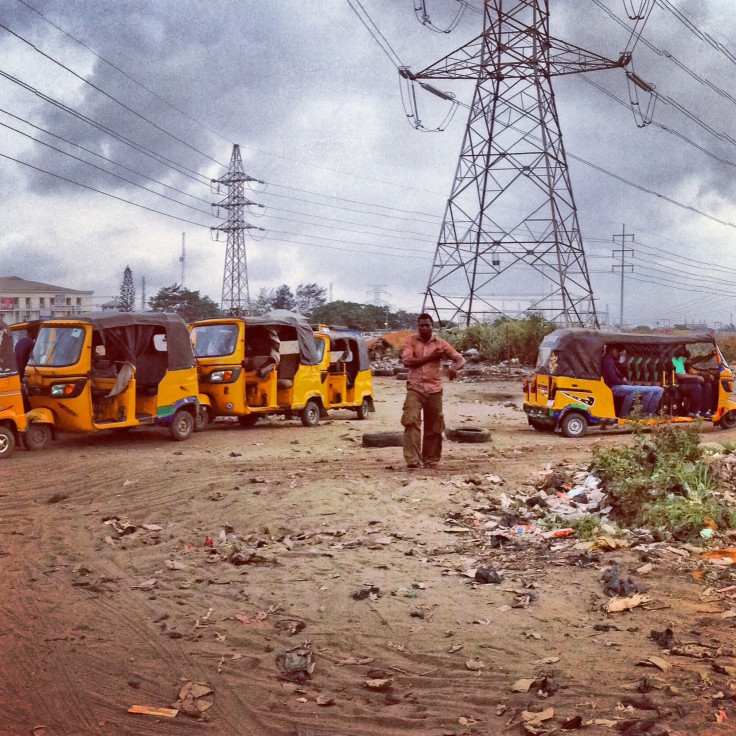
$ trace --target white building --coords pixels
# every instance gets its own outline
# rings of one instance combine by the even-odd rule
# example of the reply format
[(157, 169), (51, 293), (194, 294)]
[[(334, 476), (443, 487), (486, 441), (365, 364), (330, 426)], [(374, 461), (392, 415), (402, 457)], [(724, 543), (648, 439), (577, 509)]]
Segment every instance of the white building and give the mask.
[(83, 291), (27, 280), (14, 276), (0, 277), (0, 317), (8, 324), (31, 320), (68, 317), (93, 311), (93, 291)]

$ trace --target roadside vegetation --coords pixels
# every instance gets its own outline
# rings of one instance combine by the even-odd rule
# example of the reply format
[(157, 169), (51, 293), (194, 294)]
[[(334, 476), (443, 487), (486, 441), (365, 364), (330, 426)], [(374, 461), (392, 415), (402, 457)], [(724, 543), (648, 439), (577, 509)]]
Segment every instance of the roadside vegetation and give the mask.
[(622, 527), (643, 527), (651, 530), (656, 539), (664, 539), (671, 535), (675, 539), (684, 541), (699, 538), (701, 530), (732, 528), (736, 525), (736, 510), (722, 500), (720, 482), (717, 475), (704, 457), (700, 444), (700, 427), (696, 424), (681, 428), (671, 425), (664, 425), (649, 433), (639, 430), (635, 432), (632, 444), (594, 450), (591, 469), (602, 481), (613, 509), (611, 516)]
[(461, 352), (473, 349), (478, 351), (481, 360), (496, 363), (506, 360), (518, 360), (521, 364), (535, 365), (540, 343), (544, 337), (555, 329), (555, 325), (536, 313), (523, 319), (516, 320), (501, 318), (490, 324), (472, 324), (467, 329), (456, 332), (442, 332), (441, 336)]

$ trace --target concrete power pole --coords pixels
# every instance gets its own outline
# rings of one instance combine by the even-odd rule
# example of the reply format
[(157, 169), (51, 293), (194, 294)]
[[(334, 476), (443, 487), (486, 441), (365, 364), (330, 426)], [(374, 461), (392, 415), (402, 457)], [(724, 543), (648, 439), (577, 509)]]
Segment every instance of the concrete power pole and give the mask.
[(182, 232), (182, 248), (181, 255), (179, 261), (181, 264), (181, 285), (183, 289), (185, 282), (185, 263), (186, 255), (185, 250), (186, 234)]
[(614, 243), (619, 237), (621, 241), (621, 247), (612, 251), (612, 257), (620, 256), (620, 263), (612, 265), (612, 271), (615, 272), (620, 269), (620, 312), (619, 327), (624, 327), (624, 278), (625, 272), (633, 272), (633, 265), (624, 263), (627, 255), (633, 255), (634, 249), (624, 247), (626, 242), (632, 242), (634, 239), (634, 234), (627, 234), (625, 230), (625, 224), (622, 224), (622, 234), (613, 234)]

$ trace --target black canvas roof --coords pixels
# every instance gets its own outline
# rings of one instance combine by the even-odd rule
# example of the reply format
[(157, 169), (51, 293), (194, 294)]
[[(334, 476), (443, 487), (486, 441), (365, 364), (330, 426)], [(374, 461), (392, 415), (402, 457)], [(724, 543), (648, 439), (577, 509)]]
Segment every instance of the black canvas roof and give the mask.
[(537, 373), (556, 375), (563, 375), (581, 378), (596, 379), (601, 377), (601, 361), (607, 346), (616, 345), (631, 354), (655, 357), (663, 361), (669, 361), (681, 347), (697, 343), (706, 343), (715, 344), (715, 339), (712, 333), (706, 331), (694, 332), (678, 335), (667, 335), (656, 333), (631, 333), (604, 331), (580, 328), (567, 328), (556, 330), (545, 337), (540, 345), (540, 363), (537, 367)]
[(179, 315), (170, 313), (148, 312), (143, 313), (113, 312), (106, 311), (86, 314), (72, 318), (45, 320), (45, 323), (56, 323), (71, 320), (75, 322), (90, 323), (96, 329), (102, 332), (104, 341), (114, 343), (116, 347), (124, 352), (125, 359), (135, 363), (139, 355), (146, 350), (154, 333), (161, 331), (155, 328), (163, 328), (166, 338), (169, 370), (179, 370), (194, 367), (194, 359), (187, 325)]

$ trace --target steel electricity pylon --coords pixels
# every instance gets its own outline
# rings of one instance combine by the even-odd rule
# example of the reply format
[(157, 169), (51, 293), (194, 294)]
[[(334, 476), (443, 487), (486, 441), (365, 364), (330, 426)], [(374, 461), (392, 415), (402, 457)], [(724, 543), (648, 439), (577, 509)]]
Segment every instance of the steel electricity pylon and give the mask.
[(598, 324), (552, 85), (552, 77), (626, 66), (631, 56), (627, 53), (614, 61), (550, 36), (548, 0), (484, 0), (484, 33), (415, 75), (404, 67), (401, 72), (408, 80), (476, 80), (476, 86), (450, 196), (448, 200), (422, 310), (434, 313), (442, 324), (453, 323), (464, 324), (537, 311), (558, 324), (594, 326)]
[(239, 144), (234, 144), (228, 171), (222, 178), (212, 180), (213, 193), (220, 194), (220, 186), (227, 187), (227, 197), (213, 205), (219, 218), (219, 209), (226, 209), (227, 219), (221, 225), (211, 228), (215, 240), (219, 239), (219, 232), (226, 233), (227, 242), (222, 292), (221, 308), (227, 314), (233, 316), (242, 316), (247, 314), (250, 309), (250, 302), (245, 241), (245, 230), (264, 230), (245, 222), (244, 217), (245, 206), (254, 204), (244, 194), (246, 182), (259, 181), (244, 173)]

